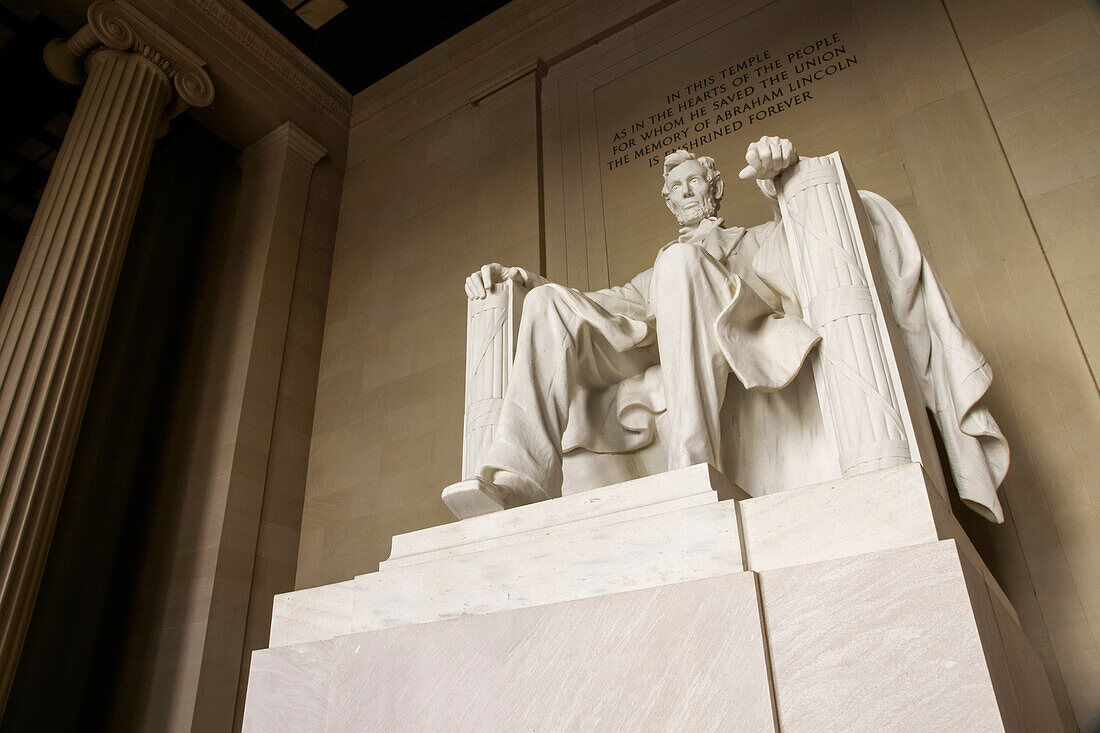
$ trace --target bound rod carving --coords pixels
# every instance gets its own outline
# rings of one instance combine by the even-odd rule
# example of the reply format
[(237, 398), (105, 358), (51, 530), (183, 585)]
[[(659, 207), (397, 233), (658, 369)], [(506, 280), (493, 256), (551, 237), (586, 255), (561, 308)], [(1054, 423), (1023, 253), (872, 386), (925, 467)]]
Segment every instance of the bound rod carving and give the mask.
[(478, 469), (484, 464), (486, 452), (492, 441), (502, 406), (515, 351), (515, 339), (519, 324), (521, 307), (526, 288), (510, 279), (494, 286), (484, 299), (468, 300), (465, 405), (462, 468), (462, 479), (475, 479)]
[(911, 428), (906, 425), (898, 400), (896, 366), (887, 355), (881, 309), (856, 208), (862, 204), (852, 198), (836, 154), (827, 157), (805, 158), (782, 176), (777, 188), (795, 276), (798, 299), (802, 306), (803, 318), (823, 336), (814, 368), (820, 406), (834, 436), (842, 474), (848, 476), (913, 461), (910, 445)]

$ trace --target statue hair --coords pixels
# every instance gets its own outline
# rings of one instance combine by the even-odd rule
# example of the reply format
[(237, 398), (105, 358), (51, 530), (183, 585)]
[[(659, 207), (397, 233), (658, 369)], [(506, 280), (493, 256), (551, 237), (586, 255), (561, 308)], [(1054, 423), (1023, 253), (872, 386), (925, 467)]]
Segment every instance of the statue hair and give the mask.
[(685, 162), (696, 160), (705, 167), (705, 177), (714, 198), (716, 212), (721, 200), (724, 188), (720, 172), (717, 168), (714, 159), (708, 156), (698, 156), (684, 149), (678, 149), (666, 155), (663, 166), (663, 177), (665, 182), (662, 188), (662, 194), (667, 201), (669, 197), (669, 192), (667, 184), (668, 175), (675, 168)]

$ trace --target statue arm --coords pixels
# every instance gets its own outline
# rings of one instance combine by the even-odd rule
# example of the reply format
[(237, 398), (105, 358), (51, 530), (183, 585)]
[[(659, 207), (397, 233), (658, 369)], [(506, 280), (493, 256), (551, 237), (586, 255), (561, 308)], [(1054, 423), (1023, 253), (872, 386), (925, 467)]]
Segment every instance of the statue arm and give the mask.
[[(571, 289), (587, 297), (612, 314), (623, 315), (639, 321), (646, 320), (646, 295), (651, 270), (647, 270), (624, 285), (588, 292)], [(550, 283), (548, 279), (534, 272), (518, 267), (505, 267), (498, 263), (490, 263), (471, 274), (465, 281), (465, 293), (470, 300), (483, 300), (494, 285), (510, 279), (530, 289)]]

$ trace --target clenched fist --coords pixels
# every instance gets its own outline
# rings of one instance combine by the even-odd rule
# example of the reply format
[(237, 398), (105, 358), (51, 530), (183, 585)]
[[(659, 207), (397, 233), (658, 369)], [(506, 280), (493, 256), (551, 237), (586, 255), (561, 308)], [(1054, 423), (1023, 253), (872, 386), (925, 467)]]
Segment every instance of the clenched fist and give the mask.
[(791, 140), (770, 136), (763, 136), (760, 140), (749, 145), (745, 156), (748, 165), (740, 171), (739, 178), (744, 179), (756, 178), (762, 180), (770, 180), (799, 160)]

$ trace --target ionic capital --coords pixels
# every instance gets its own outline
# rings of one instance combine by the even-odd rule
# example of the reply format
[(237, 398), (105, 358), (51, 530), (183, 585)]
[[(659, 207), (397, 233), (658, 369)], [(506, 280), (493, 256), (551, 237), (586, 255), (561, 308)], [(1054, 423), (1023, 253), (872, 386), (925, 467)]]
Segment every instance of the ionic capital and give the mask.
[(159, 69), (171, 83), (174, 93), (166, 111), (169, 120), (189, 107), (205, 107), (213, 101), (214, 87), (203, 60), (124, 0), (96, 0), (87, 11), (88, 23), (67, 40), (57, 38), (45, 47), (44, 56), (47, 66), (55, 77), (70, 84), (82, 84), (86, 77), (85, 58), (100, 48), (133, 53), (145, 59)]

